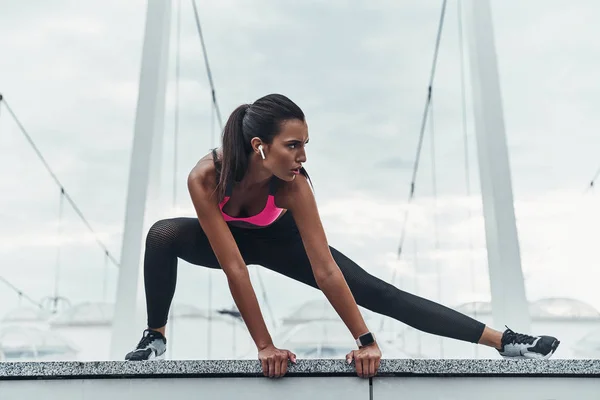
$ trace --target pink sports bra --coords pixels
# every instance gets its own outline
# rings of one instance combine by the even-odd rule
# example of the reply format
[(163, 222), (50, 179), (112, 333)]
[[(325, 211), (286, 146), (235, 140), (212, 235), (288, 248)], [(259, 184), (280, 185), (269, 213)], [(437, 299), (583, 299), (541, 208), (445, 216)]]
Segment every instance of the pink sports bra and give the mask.
[(219, 203), (219, 207), (223, 216), (224, 220), (228, 222), (231, 221), (241, 222), (256, 226), (265, 227), (271, 224), (277, 220), (284, 210), (276, 206), (275, 203), (276, 178), (274, 175), (269, 184), (269, 192), (266, 204), (262, 211), (255, 215), (248, 217), (233, 217), (223, 212), (223, 207), (230, 199), (232, 191), (231, 185), (228, 186), (223, 200)]

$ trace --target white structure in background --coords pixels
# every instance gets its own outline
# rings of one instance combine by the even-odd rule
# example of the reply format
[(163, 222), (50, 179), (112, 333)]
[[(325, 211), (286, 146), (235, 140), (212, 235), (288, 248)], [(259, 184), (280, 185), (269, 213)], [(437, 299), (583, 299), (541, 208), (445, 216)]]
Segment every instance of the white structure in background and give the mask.
[[(235, 310), (216, 310), (202, 309), (192, 306), (180, 306), (171, 313), (170, 320), (170, 337), (167, 349), (167, 358), (180, 360), (193, 359), (241, 359), (245, 358), (256, 359), (256, 347), (242, 319), (236, 315)], [(207, 340), (208, 336), (212, 339)]]
[(80, 350), (76, 359), (83, 361), (101, 360), (109, 360), (109, 350), (110, 336), (114, 314), (114, 304), (103, 302), (84, 302), (75, 305), (54, 316), (49, 320), (49, 324), (51, 332), (58, 334), (74, 343)]
[[(315, 358), (324, 358), (343, 359), (348, 352), (357, 348), (354, 340), (348, 329), (327, 299), (320, 299), (306, 302), (282, 320), (282, 324), (274, 335), (274, 339), (278, 347), (289, 349), (295, 353), (298, 358), (306, 359)], [(391, 338), (387, 336), (385, 332), (377, 332), (378, 344), (386, 358), (411, 358), (398, 346), (399, 342), (396, 337)], [(361, 307), (361, 313), (367, 322), (376, 315), (372, 312)]]
[(573, 354), (573, 358), (594, 359), (600, 359), (600, 328), (598, 328), (588, 333), (576, 342), (572, 347)]
[(41, 308), (37, 308), (29, 306), (22, 306), (13, 309), (7, 312), (0, 320), (0, 324), (45, 324), (48, 319), (51, 315), (49, 311)]
[(67, 360), (76, 359), (79, 349), (71, 342), (63, 336), (48, 331), (48, 321), (51, 315), (47, 310), (27, 306), (15, 308), (6, 313), (0, 320), (0, 360), (9, 361), (34, 361), (57, 360)]
[(520, 250), (514, 212), (512, 185), (505, 128), (492, 19), (489, 0), (467, 0), (465, 17), (470, 65), (473, 109), (474, 113), (485, 227), (494, 326), (511, 325), (515, 331), (530, 332), (530, 318), (528, 314), (527, 301), (521, 264)]
[(171, 12), (171, 0), (148, 0), (138, 98), (131, 163), (129, 176), (122, 250), (117, 286), (116, 305), (114, 327), (111, 339), (110, 358), (121, 361), (140, 336), (138, 321), (138, 290), (140, 269), (139, 267), (147, 205), (151, 208), (153, 204), (147, 201), (158, 194), (165, 108), (165, 97), (167, 77)]
[[(530, 302), (528, 308), (531, 316), (532, 332), (539, 334), (550, 332), (560, 338), (562, 343), (553, 358), (565, 359), (578, 358), (600, 358), (600, 312), (592, 306), (588, 304), (575, 299), (556, 297), (549, 297)], [(458, 305), (455, 310), (472, 316), (486, 324), (493, 324), (492, 306), (490, 302), (472, 302)]]
[[(512, 186), (510, 172), (491, 15), (489, 0), (467, 0), (466, 15), (474, 109), (486, 235), (493, 310), (495, 325), (500, 326), (508, 324), (521, 331), (530, 331), (530, 326), (513, 205)], [(111, 358), (121, 359), (140, 334), (137, 330), (136, 308), (141, 246), (149, 185), (156, 188), (162, 142), (171, 9), (171, 0), (148, 0), (147, 12), (134, 139), (128, 189), (124, 235), (117, 290), (116, 309), (111, 345)]]
[(0, 359), (6, 361), (48, 361), (71, 360), (78, 359), (79, 348), (71, 341), (59, 334), (49, 331), (46, 324), (37, 321), (34, 323), (25, 323), (21, 322), (17, 324), (3, 323), (0, 327)]
[[(208, 310), (186, 304), (174, 303), (171, 310), (169, 323), (171, 327), (168, 338), (167, 359), (235, 359), (240, 358), (240, 354), (248, 353), (250, 348), (255, 348), (247, 329), (240, 318), (235, 317), (224, 311)], [(114, 304), (99, 302), (87, 302), (78, 304), (51, 318), (48, 322), (49, 328), (52, 333), (72, 342), (79, 350), (76, 359), (83, 361), (110, 360), (109, 353), (110, 338), (113, 330)], [(213, 342), (205, 341), (209, 329)]]

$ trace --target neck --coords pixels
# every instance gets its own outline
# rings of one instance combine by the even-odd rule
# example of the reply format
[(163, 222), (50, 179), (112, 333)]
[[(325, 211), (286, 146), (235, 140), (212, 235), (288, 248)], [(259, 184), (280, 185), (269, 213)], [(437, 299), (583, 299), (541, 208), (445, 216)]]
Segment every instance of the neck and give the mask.
[(268, 184), (273, 175), (272, 172), (267, 169), (263, 166), (262, 158), (258, 154), (254, 154), (249, 158), (248, 168), (244, 176), (244, 177), (240, 183), (240, 187), (244, 188), (248, 188), (261, 187)]

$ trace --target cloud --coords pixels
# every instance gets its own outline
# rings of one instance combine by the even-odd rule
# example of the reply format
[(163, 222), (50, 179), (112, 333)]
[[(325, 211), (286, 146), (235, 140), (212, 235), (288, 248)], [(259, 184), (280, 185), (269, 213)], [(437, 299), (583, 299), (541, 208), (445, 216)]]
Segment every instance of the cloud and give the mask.
[(377, 162), (374, 166), (386, 169), (394, 169), (394, 170), (411, 168), (415, 164), (411, 162), (401, 158), (402, 157), (393, 157)]

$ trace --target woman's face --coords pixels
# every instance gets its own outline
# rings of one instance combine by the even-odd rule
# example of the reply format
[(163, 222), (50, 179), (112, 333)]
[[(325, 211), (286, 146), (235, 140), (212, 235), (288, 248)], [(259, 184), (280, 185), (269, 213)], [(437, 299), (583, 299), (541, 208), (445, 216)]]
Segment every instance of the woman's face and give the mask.
[(265, 160), (263, 160), (263, 166), (270, 170), (277, 177), (285, 181), (293, 181), (300, 172), (302, 165), (306, 160), (305, 145), (309, 142), (307, 123), (297, 119), (282, 122), (280, 133), (274, 137), (271, 144), (263, 144), (263, 151), (265, 155)]

